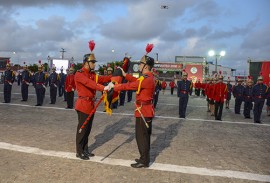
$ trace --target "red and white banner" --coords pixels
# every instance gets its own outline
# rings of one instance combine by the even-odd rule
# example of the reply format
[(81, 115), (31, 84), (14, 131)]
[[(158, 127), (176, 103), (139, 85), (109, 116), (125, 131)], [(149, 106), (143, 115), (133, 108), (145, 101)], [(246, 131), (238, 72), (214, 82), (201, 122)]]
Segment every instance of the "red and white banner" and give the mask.
[(192, 79), (193, 84), (194, 83), (198, 80), (200, 80), (202, 83), (203, 75), (203, 65), (187, 64), (185, 68), (185, 70), (188, 74), (188, 79)]

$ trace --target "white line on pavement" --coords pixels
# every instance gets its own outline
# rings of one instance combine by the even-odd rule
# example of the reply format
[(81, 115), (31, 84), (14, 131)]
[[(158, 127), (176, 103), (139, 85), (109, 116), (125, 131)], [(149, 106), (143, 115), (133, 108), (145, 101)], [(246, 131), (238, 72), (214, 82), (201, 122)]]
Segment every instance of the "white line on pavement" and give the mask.
[[(201, 175), (206, 176), (212, 176), (232, 178), (250, 180), (259, 181), (263, 182), (270, 181), (270, 175), (262, 175), (260, 174), (228, 170), (218, 170), (206, 168), (202, 168), (187, 166), (183, 166), (168, 164), (156, 163), (152, 163), (148, 169), (155, 170), (173, 172), (189, 174)], [(26, 153), (46, 156), (62, 158), (81, 160), (75, 157), (75, 153), (59, 151), (45, 150), (33, 147), (21, 146), (8, 143), (4, 142), (0, 142), (0, 149), (9, 150)], [(135, 162), (128, 160), (108, 158), (105, 158), (100, 156), (97, 156), (90, 158), (89, 162), (93, 162), (110, 165), (114, 165), (130, 167), (130, 164)]]
[[(265, 126), (270, 127), (270, 124), (261, 124), (246, 122), (228, 121), (220, 121), (204, 119), (186, 118), (185, 119), (176, 117), (164, 116), (155, 116), (155, 118), (166, 119), (184, 120), (193, 121), (207, 122), (220, 123), (236, 124), (251, 125)], [(39, 108), (49, 109), (66, 110), (74, 110), (72, 109), (67, 109), (58, 107), (54, 107), (38, 106), (25, 105), (21, 104), (7, 103), (0, 103), (0, 105), (5, 105), (20, 106), (24, 107)], [(134, 116), (134, 114), (128, 113), (119, 113), (113, 112), (112, 115), (132, 116)], [(96, 113), (103, 114), (105, 114), (105, 112), (101, 111), (96, 111)]]

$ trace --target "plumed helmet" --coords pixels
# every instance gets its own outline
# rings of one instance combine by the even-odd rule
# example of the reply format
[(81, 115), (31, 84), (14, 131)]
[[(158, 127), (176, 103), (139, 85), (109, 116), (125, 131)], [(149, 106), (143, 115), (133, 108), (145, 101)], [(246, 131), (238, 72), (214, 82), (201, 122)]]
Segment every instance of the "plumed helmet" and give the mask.
[(10, 60), (7, 60), (6, 67), (11, 67)]
[(260, 75), (257, 79), (258, 80), (263, 80), (263, 76)]
[(85, 54), (83, 60), (84, 64), (86, 62), (93, 62), (93, 63), (97, 62), (95, 57), (94, 53), (89, 53), (91, 54)]
[(108, 71), (113, 71), (112, 67), (108, 67), (107, 70)]
[(188, 76), (188, 74), (184, 68), (182, 71), (182, 76)]
[(146, 55), (145, 55), (141, 58), (140, 62), (145, 64), (151, 67), (155, 66), (154, 65), (154, 59), (153, 58)]
[(262, 72), (260, 72), (260, 74), (258, 78), (256, 79), (259, 80), (263, 80)]

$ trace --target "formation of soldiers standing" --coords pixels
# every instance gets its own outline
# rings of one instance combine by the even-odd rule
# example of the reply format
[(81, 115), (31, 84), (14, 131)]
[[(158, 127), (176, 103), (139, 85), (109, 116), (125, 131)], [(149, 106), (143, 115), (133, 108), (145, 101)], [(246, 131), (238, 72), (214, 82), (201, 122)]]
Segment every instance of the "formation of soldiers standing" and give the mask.
[[(245, 118), (251, 119), (251, 111), (253, 108), (254, 119), (254, 123), (262, 123), (261, 119), (261, 115), (265, 101), (266, 99), (267, 111), (267, 115), (270, 116), (270, 91), (269, 86), (263, 84), (263, 77), (260, 75), (257, 80), (257, 83), (254, 85), (251, 77), (248, 77), (246, 84), (243, 84), (243, 80), (237, 77), (237, 84), (233, 86), (230, 83), (230, 78), (228, 78), (226, 85), (223, 81), (223, 75), (216, 75), (211, 78), (207, 78), (203, 84), (198, 81), (194, 84), (195, 91), (195, 95), (200, 96), (201, 91), (202, 96), (206, 96), (208, 112), (210, 112), (211, 116), (215, 116), (215, 120), (222, 120), (223, 105), (225, 104), (228, 110), (232, 94), (235, 99), (235, 103), (234, 110), (235, 114), (240, 114), (241, 104), (244, 103), (244, 109), (243, 114)], [(179, 118), (185, 118), (186, 114), (186, 108), (188, 101), (189, 95), (191, 95), (193, 86), (192, 82), (187, 80), (187, 74), (184, 70), (182, 80), (177, 82), (177, 94), (179, 98)]]
[[(74, 80), (72, 74), (74, 77), (74, 70), (73, 66), (68, 69), (67, 70), (68, 75), (63, 73), (63, 69), (61, 69), (61, 73), (57, 74), (55, 66), (52, 69), (52, 73), (49, 75), (43, 71), (43, 65), (39, 64), (37, 72), (33, 74), (29, 71), (27, 65), (23, 65), (23, 70), (18, 78), (21, 84), (21, 88), (22, 102), (28, 101), (28, 89), (31, 82), (35, 89), (37, 100), (37, 104), (34, 106), (42, 106), (45, 96), (46, 89), (49, 84), (50, 91), (50, 100), (51, 100), (50, 104), (56, 104), (57, 89), (58, 89), (59, 97), (62, 97), (64, 94), (64, 99), (67, 103), (67, 108), (72, 110), (74, 101), (74, 91), (76, 88)], [(11, 96), (12, 86), (15, 80), (15, 72), (11, 70), (11, 67), (9, 61), (6, 65), (6, 70), (4, 73), (4, 103), (11, 103)]]

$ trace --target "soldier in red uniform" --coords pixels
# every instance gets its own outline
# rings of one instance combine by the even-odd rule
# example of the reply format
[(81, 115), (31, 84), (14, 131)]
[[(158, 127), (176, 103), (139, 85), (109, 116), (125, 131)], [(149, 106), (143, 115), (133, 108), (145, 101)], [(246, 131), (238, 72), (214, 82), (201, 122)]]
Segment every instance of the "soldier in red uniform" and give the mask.
[(74, 69), (73, 64), (69, 70), (68, 76), (66, 78), (65, 84), (65, 88), (67, 100), (67, 105), (66, 109), (73, 109), (74, 99), (74, 92), (76, 89), (76, 87), (74, 77), (75, 76), (74, 73)]
[(151, 71), (154, 65), (154, 59), (144, 54), (140, 61), (139, 69), (142, 74), (142, 76), (138, 79), (131, 75), (127, 74), (122, 70), (123, 75), (129, 82), (127, 83), (115, 85), (114, 88), (115, 91), (128, 90), (136, 90), (135, 113), (136, 122), (135, 127), (136, 139), (140, 155), (140, 159), (135, 159), (136, 163), (130, 165), (134, 168), (138, 168), (149, 167), (150, 159), (150, 140), (152, 129), (152, 119), (154, 115), (154, 107), (152, 102), (155, 89), (155, 79), (153, 74)]
[(162, 89), (163, 96), (165, 93), (165, 89), (166, 91), (167, 84), (164, 78), (163, 81), (161, 85)]
[(197, 80), (195, 84), (195, 95), (200, 96), (201, 84), (200, 80)]
[[(94, 119), (94, 113), (83, 130), (79, 132), (80, 128), (85, 121), (88, 117), (88, 115), (92, 112), (96, 98), (96, 90), (100, 91), (104, 91), (110, 89), (109, 85), (105, 87), (102, 84), (110, 81), (111, 76), (99, 76), (94, 72), (96, 60), (94, 55), (95, 54), (91, 53), (84, 56), (83, 65), (82, 69), (78, 70), (75, 75), (74, 79), (75, 79), (76, 88), (78, 93), (78, 98), (76, 102), (75, 109), (78, 115), (78, 125), (76, 135), (76, 157), (86, 160), (95, 155), (88, 152), (88, 137), (91, 131), (93, 119)], [(90, 49), (92, 52), (91, 48)]]
[(171, 95), (173, 95), (174, 89), (176, 85), (175, 84), (173, 79), (169, 84), (169, 85), (171, 89)]
[(215, 104), (215, 120), (219, 120), (222, 121), (221, 119), (222, 115), (223, 105), (226, 100), (227, 96), (227, 91), (228, 93), (227, 86), (224, 82), (223, 84), (223, 77), (221, 74), (218, 78), (218, 82), (214, 85), (214, 89), (213, 92), (214, 96), (213, 96)]

